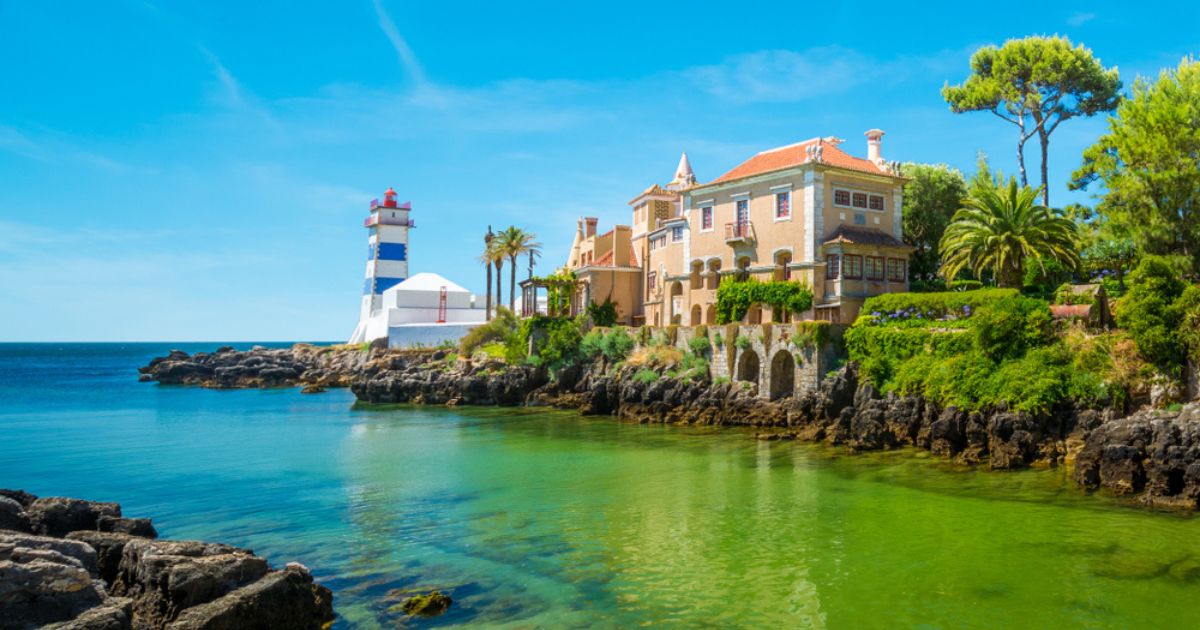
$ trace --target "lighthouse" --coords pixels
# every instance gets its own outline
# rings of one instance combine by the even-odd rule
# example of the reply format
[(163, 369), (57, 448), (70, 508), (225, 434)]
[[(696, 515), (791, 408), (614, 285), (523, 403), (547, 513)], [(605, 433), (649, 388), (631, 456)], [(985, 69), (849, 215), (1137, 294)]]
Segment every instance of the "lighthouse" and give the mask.
[(415, 227), (410, 217), (411, 207), (410, 202), (398, 203), (395, 192), (390, 186), (384, 194), (383, 200), (371, 200), (369, 216), (364, 220), (364, 227), (368, 229), (368, 248), (359, 322), (350, 341), (356, 343), (374, 338), (367, 329), (373, 314), (381, 309), (381, 295), (388, 289), (408, 279), (409, 239), (409, 230)]

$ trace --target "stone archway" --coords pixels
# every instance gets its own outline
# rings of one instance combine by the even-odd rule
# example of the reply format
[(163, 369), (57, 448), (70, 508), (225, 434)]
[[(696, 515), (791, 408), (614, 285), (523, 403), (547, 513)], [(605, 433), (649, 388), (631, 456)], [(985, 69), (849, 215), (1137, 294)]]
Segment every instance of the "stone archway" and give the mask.
[(754, 325), (762, 323), (762, 307), (758, 304), (754, 304), (749, 309), (746, 316), (746, 323)]
[(715, 305), (709, 304), (707, 307), (705, 315), (705, 323), (710, 325), (716, 323), (716, 314)]
[(770, 400), (776, 400), (793, 394), (795, 379), (795, 361), (793, 355), (786, 349), (779, 349), (771, 359), (769, 378), (769, 388)]
[(701, 318), (702, 310), (700, 305), (693, 305), (691, 311), (690, 326), (696, 326), (702, 324)]
[(742, 352), (741, 356), (738, 361), (736, 376), (738, 381), (749, 382), (758, 384), (760, 375), (760, 361), (756, 351), (750, 348), (746, 348)]
[(682, 324), (683, 314), (681, 311), (683, 304), (683, 288), (681, 282), (675, 281), (670, 286), (668, 293), (668, 311), (669, 315), (668, 320), (670, 324)]

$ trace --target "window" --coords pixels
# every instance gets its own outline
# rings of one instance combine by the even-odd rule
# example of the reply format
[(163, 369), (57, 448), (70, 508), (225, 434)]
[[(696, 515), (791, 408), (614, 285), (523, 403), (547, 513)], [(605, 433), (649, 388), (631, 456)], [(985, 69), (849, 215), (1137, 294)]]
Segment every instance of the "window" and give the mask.
[(855, 213), (854, 218), (854, 224), (859, 226), (863, 226), (867, 225), (866, 215), (862, 213)]
[(868, 207), (868, 194), (859, 192), (854, 192), (852, 196), (852, 205), (857, 208), (864, 208), (864, 209)]
[(775, 215), (776, 219), (783, 219), (790, 218), (790, 191), (788, 192), (780, 192), (775, 195)]
[(863, 271), (862, 266), (862, 256), (858, 255), (845, 255), (843, 259), (843, 271), (845, 279), (861, 279)]
[(883, 196), (879, 195), (871, 195), (869, 198), (869, 209), (877, 211), (884, 211), (884, 200)]
[(743, 225), (749, 222), (748, 207), (748, 199), (741, 199), (736, 201), (736, 222)]
[(904, 282), (906, 279), (906, 260), (900, 259), (889, 258), (887, 262), (888, 266), (888, 277), (890, 281), (897, 282)]
[(701, 208), (702, 230), (711, 230), (713, 227), (713, 208), (709, 206)]
[(655, 290), (656, 286), (657, 273), (652, 271), (647, 274), (647, 278), (648, 286), (650, 290)]
[(848, 206), (850, 205), (850, 191), (838, 189), (834, 191), (834, 201), (835, 205)]
[(671, 228), (671, 238), (672, 242), (681, 242), (683, 239), (683, 227), (678, 225)]
[(826, 279), (837, 279), (839, 276), (839, 256), (836, 254), (831, 254), (826, 256)]
[(879, 281), (884, 280), (884, 273), (885, 261), (884, 257), (870, 256), (866, 256), (866, 274), (868, 280)]

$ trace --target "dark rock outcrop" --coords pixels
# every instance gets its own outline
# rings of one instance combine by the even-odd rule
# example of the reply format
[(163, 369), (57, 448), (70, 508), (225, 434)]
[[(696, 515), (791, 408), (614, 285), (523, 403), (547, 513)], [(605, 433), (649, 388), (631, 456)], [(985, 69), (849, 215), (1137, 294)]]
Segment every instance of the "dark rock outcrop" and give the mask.
[(1113, 494), (1133, 497), (1147, 504), (1195, 509), (1200, 506), (1200, 403), (1193, 403), (1176, 412), (1144, 410), (1127, 417), (1102, 423), (1089, 433), (1076, 459), (1075, 478), (1078, 484), (1090, 490), (1102, 489)]
[(436, 590), (429, 593), (412, 596), (406, 599), (402, 604), (402, 609), (406, 614), (423, 616), (427, 617), (441, 615), (452, 605), (453, 601), (451, 597)]
[(404, 352), (381, 349), (364, 349), (357, 346), (315, 346), (308, 344), (297, 344), (290, 348), (271, 349), (256, 347), (248, 351), (238, 351), (230, 347), (222, 347), (213, 352), (191, 354), (175, 349), (167, 355), (152, 359), (148, 365), (140, 368), (140, 380), (171, 384), (196, 385), (213, 388), (286, 387), (303, 385), (313, 394), (327, 387), (344, 387), (373, 360), (382, 356), (396, 355), (427, 355), (430, 351)]
[(324, 628), (333, 618), (331, 591), (313, 582), (310, 572), (300, 565), (289, 565), (282, 571), (271, 570), (266, 561), (247, 550), (217, 543), (155, 540), (156, 531), (148, 519), (122, 518), (119, 505), (62, 498), (39, 498), (15, 491), (1, 491), (0, 507), (6, 523), (26, 526), (24, 531), (0, 530), (0, 630), (51, 627), (60, 629), (147, 630), (163, 628)]

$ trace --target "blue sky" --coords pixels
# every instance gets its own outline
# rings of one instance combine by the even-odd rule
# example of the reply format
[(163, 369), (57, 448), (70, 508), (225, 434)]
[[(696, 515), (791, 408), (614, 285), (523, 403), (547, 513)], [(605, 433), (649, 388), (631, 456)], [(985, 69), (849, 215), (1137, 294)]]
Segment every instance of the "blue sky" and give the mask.
[[(887, 159), (948, 163), (969, 172), (981, 150), (1004, 172), (1015, 171), (1013, 127), (987, 114), (951, 115), (938, 93), (944, 82), (961, 82), (976, 47), (1026, 35), (1060, 33), (1089, 46), (1129, 84), (1200, 50), (1200, 9), (1179, 2), (1168, 11), (1105, 3), (1004, 5), (972, 3), (647, 3), (494, 2), (477, 4), (356, 0), (341, 2), (0, 2), (0, 311), (0, 340), (332, 340), (348, 337), (356, 321), (363, 268), (367, 203), (390, 185), (413, 202), (412, 272), (434, 270), (478, 292), (484, 275), (474, 261), (486, 226), (520, 225), (535, 232), (546, 246), (544, 271), (563, 262), (578, 215), (599, 215), (603, 225), (628, 221), (628, 200), (651, 183), (669, 181), (681, 150), (687, 151), (701, 181), (712, 179), (757, 151), (823, 134), (844, 137), (852, 153), (865, 154), (864, 130), (881, 127)], [(1066, 178), (1105, 124), (1099, 119), (1068, 121), (1052, 137), (1052, 202), (1088, 199), (1065, 191)]]

